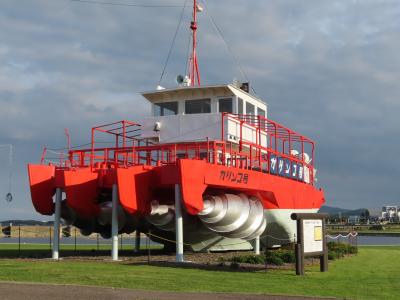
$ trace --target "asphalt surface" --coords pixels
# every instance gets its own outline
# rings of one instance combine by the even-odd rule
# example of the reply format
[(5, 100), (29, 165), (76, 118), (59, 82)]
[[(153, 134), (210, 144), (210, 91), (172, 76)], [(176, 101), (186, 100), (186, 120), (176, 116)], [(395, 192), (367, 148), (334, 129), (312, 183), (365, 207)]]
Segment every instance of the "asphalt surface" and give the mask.
[(169, 292), (135, 290), (97, 287), (66, 285), (51, 285), (45, 284), (23, 283), (0, 282), (0, 299), (5, 300), (38, 299), (42, 300), (55, 299), (70, 300), (93, 299), (97, 300), (124, 299), (147, 299), (178, 300), (182, 299), (199, 300), (209, 299), (214, 300), (230, 300), (234, 299), (255, 300), (261, 299), (270, 300), (282, 300), (287, 299), (291, 300), (320, 299), (328, 299), (326, 298), (319, 298), (297, 297), (244, 294), (212, 293), (191, 293)]

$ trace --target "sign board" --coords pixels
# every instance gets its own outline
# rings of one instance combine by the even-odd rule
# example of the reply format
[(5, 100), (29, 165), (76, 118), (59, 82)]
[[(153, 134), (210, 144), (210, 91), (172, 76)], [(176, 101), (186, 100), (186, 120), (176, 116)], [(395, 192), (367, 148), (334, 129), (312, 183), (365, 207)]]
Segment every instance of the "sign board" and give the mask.
[(292, 178), (303, 182), (310, 183), (310, 170), (307, 165), (303, 166), (304, 165), (291, 161), (291, 160), (274, 155), (270, 155), (269, 162), (269, 170), (271, 174), (278, 175), (285, 177)]
[(321, 272), (326, 272), (328, 269), (328, 254), (325, 235), (325, 223), (324, 219), (328, 217), (328, 214), (308, 213), (293, 213), (291, 216), (292, 219), (297, 221), (297, 243), (295, 244), (296, 254), (296, 275), (304, 275), (304, 258), (307, 256), (319, 256), (320, 260), (320, 268)]
[(322, 219), (304, 219), (302, 220), (303, 230), (303, 237), (304, 253), (308, 253), (323, 252), (323, 240)]

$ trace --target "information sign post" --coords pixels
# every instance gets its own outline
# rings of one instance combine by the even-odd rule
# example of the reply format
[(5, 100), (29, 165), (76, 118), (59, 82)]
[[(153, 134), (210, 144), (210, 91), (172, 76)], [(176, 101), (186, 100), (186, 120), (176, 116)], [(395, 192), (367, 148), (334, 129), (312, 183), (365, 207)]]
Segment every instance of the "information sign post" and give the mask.
[(296, 275), (304, 275), (304, 257), (320, 257), (320, 271), (324, 272), (328, 271), (328, 253), (326, 241), (325, 220), (328, 216), (327, 214), (309, 213), (293, 213), (291, 216), (292, 219), (297, 221), (297, 241), (295, 246), (296, 266)]

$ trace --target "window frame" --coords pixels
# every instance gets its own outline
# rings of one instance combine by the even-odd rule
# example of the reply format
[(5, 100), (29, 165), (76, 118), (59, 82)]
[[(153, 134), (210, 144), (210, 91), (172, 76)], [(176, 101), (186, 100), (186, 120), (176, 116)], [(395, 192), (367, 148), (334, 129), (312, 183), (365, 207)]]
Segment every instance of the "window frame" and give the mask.
[[(224, 98), (218, 98), (218, 112), (220, 113), (224, 112), (225, 113), (232, 113), (230, 114), (234, 113), (234, 102), (232, 97), (226, 97)], [(230, 100), (230, 111), (221, 111), (221, 102), (227, 101)]]
[[(163, 116), (177, 115), (179, 111), (179, 105), (178, 101), (170, 101), (168, 102), (161, 102), (153, 103), (154, 107), (153, 115), (156, 117)], [(176, 110), (171, 109), (167, 107), (164, 107), (164, 105), (168, 105), (169, 104), (175, 104), (176, 106), (175, 108)], [(165, 113), (165, 109), (174, 113)], [(157, 109), (161, 110), (159, 114), (157, 114)]]
[[(197, 99), (189, 100), (185, 100), (185, 114), (196, 114), (211, 113), (211, 99), (209, 98), (204, 98), (202, 99)], [(201, 111), (199, 112), (188, 112), (188, 105), (196, 103), (202, 103), (200, 102), (207, 103), (207, 105), (205, 106), (201, 106)]]

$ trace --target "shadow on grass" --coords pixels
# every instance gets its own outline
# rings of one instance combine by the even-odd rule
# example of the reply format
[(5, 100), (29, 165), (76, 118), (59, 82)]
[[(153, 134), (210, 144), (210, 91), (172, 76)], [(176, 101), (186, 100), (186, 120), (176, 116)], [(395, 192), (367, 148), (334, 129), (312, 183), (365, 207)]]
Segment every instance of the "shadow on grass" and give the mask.
[(278, 269), (278, 266), (267, 266), (267, 268), (263, 265), (239, 264), (231, 264), (227, 263), (211, 264), (204, 263), (186, 262), (181, 263), (166, 261), (150, 261), (150, 263), (140, 262), (130, 262), (124, 263), (124, 265), (139, 266), (143, 265), (144, 266), (148, 266), (146, 265), (152, 266), (169, 268), (190, 269), (213, 271), (234, 272), (259, 272), (264, 271), (271, 269)]
[[(287, 270), (294, 269), (294, 265), (288, 264), (283, 266), (251, 264), (223, 262), (219, 263), (197, 262), (189, 262), (179, 263), (172, 261), (174, 258), (174, 253), (163, 249), (152, 249), (150, 257), (148, 257), (147, 249), (143, 249), (137, 253), (132, 250), (119, 250), (119, 257), (124, 258), (123, 265), (132, 266), (150, 266), (170, 268), (214, 271), (231, 272), (265, 272), (269, 270), (274, 270), (278, 269)], [(50, 249), (20, 249), (0, 249), (0, 259), (48, 259), (52, 257), (52, 253)], [(89, 260), (97, 258), (101, 260), (109, 260), (111, 256), (111, 250), (107, 249), (80, 249), (75, 251), (74, 249), (60, 249), (60, 258), (71, 259), (75, 258), (79, 260), (85, 259)]]

